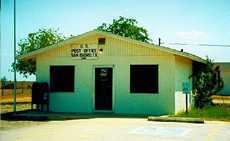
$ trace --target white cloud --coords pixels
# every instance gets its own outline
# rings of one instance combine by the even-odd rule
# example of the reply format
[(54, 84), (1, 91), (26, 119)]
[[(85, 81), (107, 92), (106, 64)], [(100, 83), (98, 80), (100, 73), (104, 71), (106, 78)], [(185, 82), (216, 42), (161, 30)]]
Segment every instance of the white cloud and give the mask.
[(207, 33), (201, 31), (195, 30), (191, 30), (193, 31), (178, 32), (176, 34), (177, 40), (183, 43), (185, 42), (194, 43), (198, 43), (204, 41), (207, 37), (208, 36)]

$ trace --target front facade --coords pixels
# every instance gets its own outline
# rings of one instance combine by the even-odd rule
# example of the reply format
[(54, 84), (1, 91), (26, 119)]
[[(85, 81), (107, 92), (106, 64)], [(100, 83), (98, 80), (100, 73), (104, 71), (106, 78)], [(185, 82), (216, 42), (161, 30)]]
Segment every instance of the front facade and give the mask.
[[(191, 88), (191, 81), (189, 77), (192, 73), (192, 67), (193, 61), (203, 62), (201, 58), (183, 52), (179, 52), (168, 48), (157, 46), (102, 32), (92, 31), (75, 37), (56, 45), (35, 51), (20, 57), (23, 59), (36, 59), (36, 78), (38, 82), (47, 82), (50, 87), (50, 111), (57, 112), (81, 112), (86, 113), (106, 111), (123, 114), (151, 114), (155, 115), (172, 114), (181, 111), (185, 109), (185, 96), (182, 92), (182, 86), (183, 82), (189, 82)], [(189, 95), (189, 103), (192, 101)]]

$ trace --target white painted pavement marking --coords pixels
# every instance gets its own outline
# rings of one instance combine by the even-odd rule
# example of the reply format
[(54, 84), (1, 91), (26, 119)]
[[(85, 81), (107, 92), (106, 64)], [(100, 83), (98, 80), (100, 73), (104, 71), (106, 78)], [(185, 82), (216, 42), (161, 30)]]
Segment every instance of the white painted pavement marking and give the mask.
[(159, 127), (147, 126), (143, 126), (145, 127), (140, 127), (132, 130), (128, 133), (133, 134), (149, 135), (169, 137), (184, 136), (188, 134), (190, 131), (191, 133), (191, 129), (183, 127)]

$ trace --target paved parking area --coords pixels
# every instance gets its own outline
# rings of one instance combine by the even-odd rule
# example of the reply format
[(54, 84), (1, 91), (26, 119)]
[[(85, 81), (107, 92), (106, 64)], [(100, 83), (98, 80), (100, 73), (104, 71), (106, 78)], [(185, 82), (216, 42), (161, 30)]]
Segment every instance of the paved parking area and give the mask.
[(154, 122), (139, 118), (93, 118), (91, 119), (84, 119), (61, 121), (50, 121), (44, 124), (43, 124), (15, 129), (5, 130), (0, 131), (1, 141), (62, 141), (66, 140), (71, 141), (71, 140), (76, 141), (146, 141), (168, 141), (166, 140), (175, 141), (182, 141), (186, 140), (193, 141), (230, 141), (230, 122), (207, 122), (204, 124), (180, 123), (170, 122)]

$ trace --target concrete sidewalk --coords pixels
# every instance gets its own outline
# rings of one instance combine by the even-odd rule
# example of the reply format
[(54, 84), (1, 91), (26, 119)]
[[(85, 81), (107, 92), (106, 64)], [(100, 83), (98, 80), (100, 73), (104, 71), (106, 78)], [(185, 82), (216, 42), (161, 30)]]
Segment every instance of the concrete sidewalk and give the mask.
[(71, 141), (109, 141), (137, 141), (144, 140), (148, 141), (152, 140), (165, 141), (169, 140), (172, 141), (182, 141), (186, 140), (193, 141), (230, 141), (230, 123), (226, 122), (207, 122), (204, 124), (180, 123), (170, 122), (150, 122), (143, 118), (100, 118), (82, 119), (75, 120), (57, 121), (49, 121), (43, 124), (16, 129), (0, 131), (1, 137), (0, 139), (6, 141), (13, 141), (17, 140), (22, 141), (51, 141), (49, 140), (62, 141), (66, 140)]

